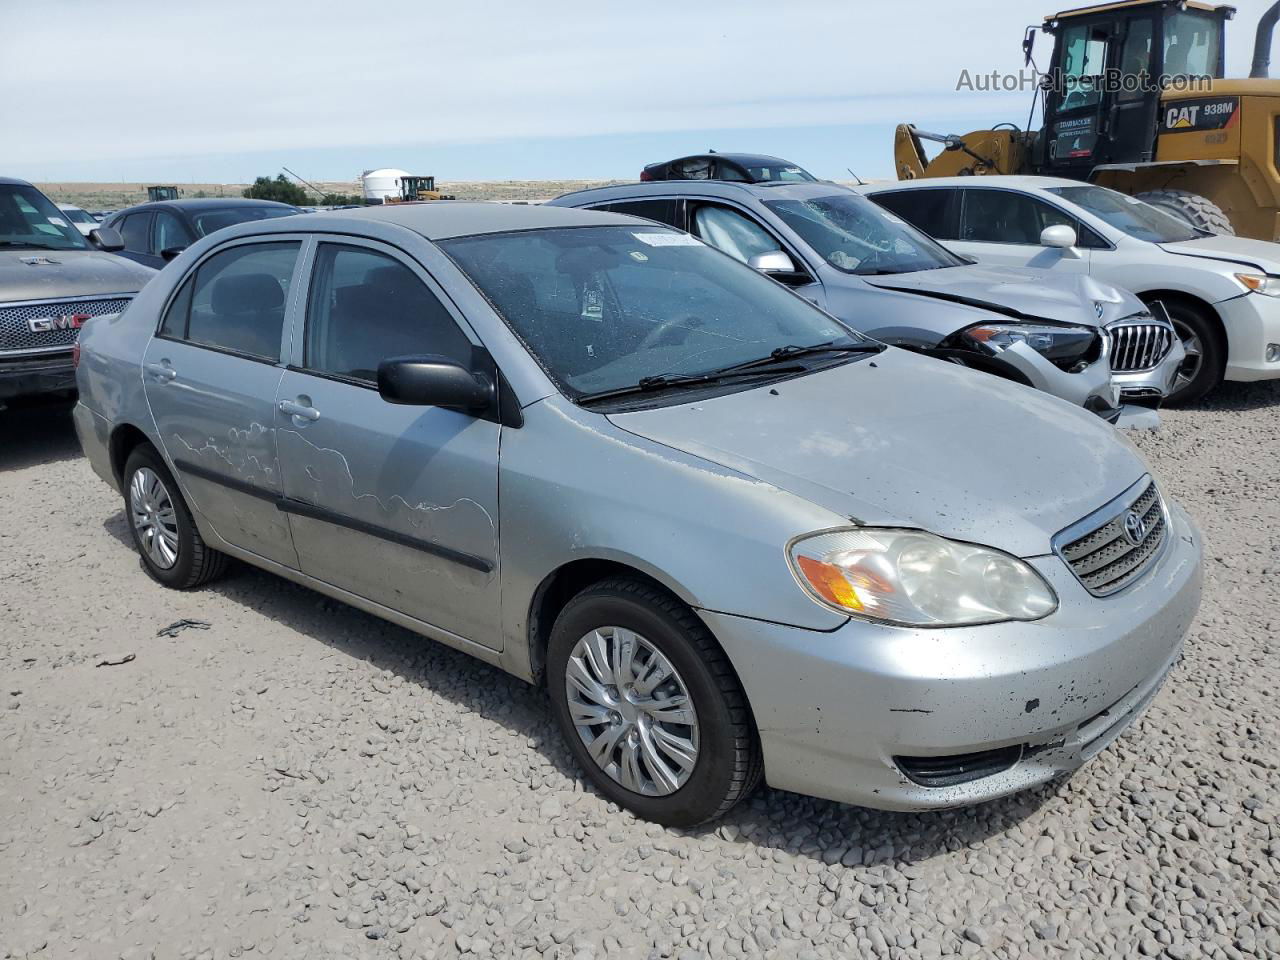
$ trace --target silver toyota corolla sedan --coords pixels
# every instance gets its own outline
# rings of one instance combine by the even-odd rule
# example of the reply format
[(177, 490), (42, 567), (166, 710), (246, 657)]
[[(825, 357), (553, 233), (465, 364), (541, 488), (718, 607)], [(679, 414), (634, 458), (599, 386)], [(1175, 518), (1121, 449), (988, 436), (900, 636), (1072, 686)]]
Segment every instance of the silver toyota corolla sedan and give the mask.
[(922, 809), (966, 804), (1013, 792), (1077, 767), (1134, 721), (1176, 659), (1200, 598), (1200, 536), (1132, 449), (1102, 420), (1047, 394), (869, 340), (787, 289), (682, 232), (631, 217), (563, 208), (435, 202), (242, 224), (198, 241), (166, 267), (120, 317), (90, 321), (83, 329), (76, 428), (94, 469), (119, 491), (146, 570), (166, 587), (197, 587), (238, 558), (454, 646), (546, 688), (569, 747), (602, 793), (648, 819), (685, 826), (722, 814), (764, 780), (777, 787), (879, 808)]

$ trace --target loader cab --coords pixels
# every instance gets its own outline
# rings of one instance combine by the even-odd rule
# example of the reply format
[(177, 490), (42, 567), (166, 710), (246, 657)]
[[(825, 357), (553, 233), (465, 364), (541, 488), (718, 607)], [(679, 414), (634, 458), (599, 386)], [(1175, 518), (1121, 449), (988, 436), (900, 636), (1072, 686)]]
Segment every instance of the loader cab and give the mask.
[(1085, 179), (1100, 165), (1146, 163), (1155, 160), (1157, 133), (1163, 119), (1160, 105), (1162, 88), (1193, 89), (1198, 77), (1223, 77), (1225, 22), (1233, 16), (1235, 9), (1183, 0), (1136, 0), (1068, 11), (1046, 19), (1043, 30), (1054, 37), (1054, 51), (1046, 80), (1044, 128), (1039, 142), (1038, 168), (1049, 174)]

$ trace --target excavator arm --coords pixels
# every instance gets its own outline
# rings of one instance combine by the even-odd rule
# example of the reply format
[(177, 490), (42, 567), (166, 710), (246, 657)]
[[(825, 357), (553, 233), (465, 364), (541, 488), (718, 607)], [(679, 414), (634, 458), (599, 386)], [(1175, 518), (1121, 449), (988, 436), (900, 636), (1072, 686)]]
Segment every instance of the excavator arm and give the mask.
[[(1012, 174), (1022, 172), (1028, 158), (1030, 138), (1019, 130), (1005, 129), (975, 131), (962, 136), (937, 134), (922, 130), (910, 124), (901, 124), (895, 130), (895, 166), (899, 180), (960, 175)], [(925, 140), (942, 144), (943, 150), (931, 160), (927, 159), (923, 146)]]

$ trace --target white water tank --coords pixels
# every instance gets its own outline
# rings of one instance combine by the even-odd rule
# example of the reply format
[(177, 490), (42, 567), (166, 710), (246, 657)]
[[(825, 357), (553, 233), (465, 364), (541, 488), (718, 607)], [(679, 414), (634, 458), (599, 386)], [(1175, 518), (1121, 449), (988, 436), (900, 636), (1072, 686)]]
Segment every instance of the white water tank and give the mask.
[(361, 176), (362, 192), (365, 203), (381, 203), (389, 199), (399, 198), (401, 191), (401, 178), (408, 175), (407, 171), (394, 168), (380, 168), (363, 172)]

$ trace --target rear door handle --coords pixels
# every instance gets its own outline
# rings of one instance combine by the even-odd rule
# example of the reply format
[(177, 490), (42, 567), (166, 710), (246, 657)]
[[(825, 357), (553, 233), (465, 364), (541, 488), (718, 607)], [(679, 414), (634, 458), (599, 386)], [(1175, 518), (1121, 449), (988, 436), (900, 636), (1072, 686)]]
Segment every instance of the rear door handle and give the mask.
[(146, 372), (161, 382), (169, 382), (175, 379), (177, 375), (176, 371), (171, 367), (167, 365), (158, 363), (149, 363), (144, 366)]
[(281, 400), (278, 404), (278, 408), (282, 414), (303, 419), (314, 422), (320, 418), (320, 414), (318, 410), (313, 407), (307, 406), (293, 401), (285, 400)]

